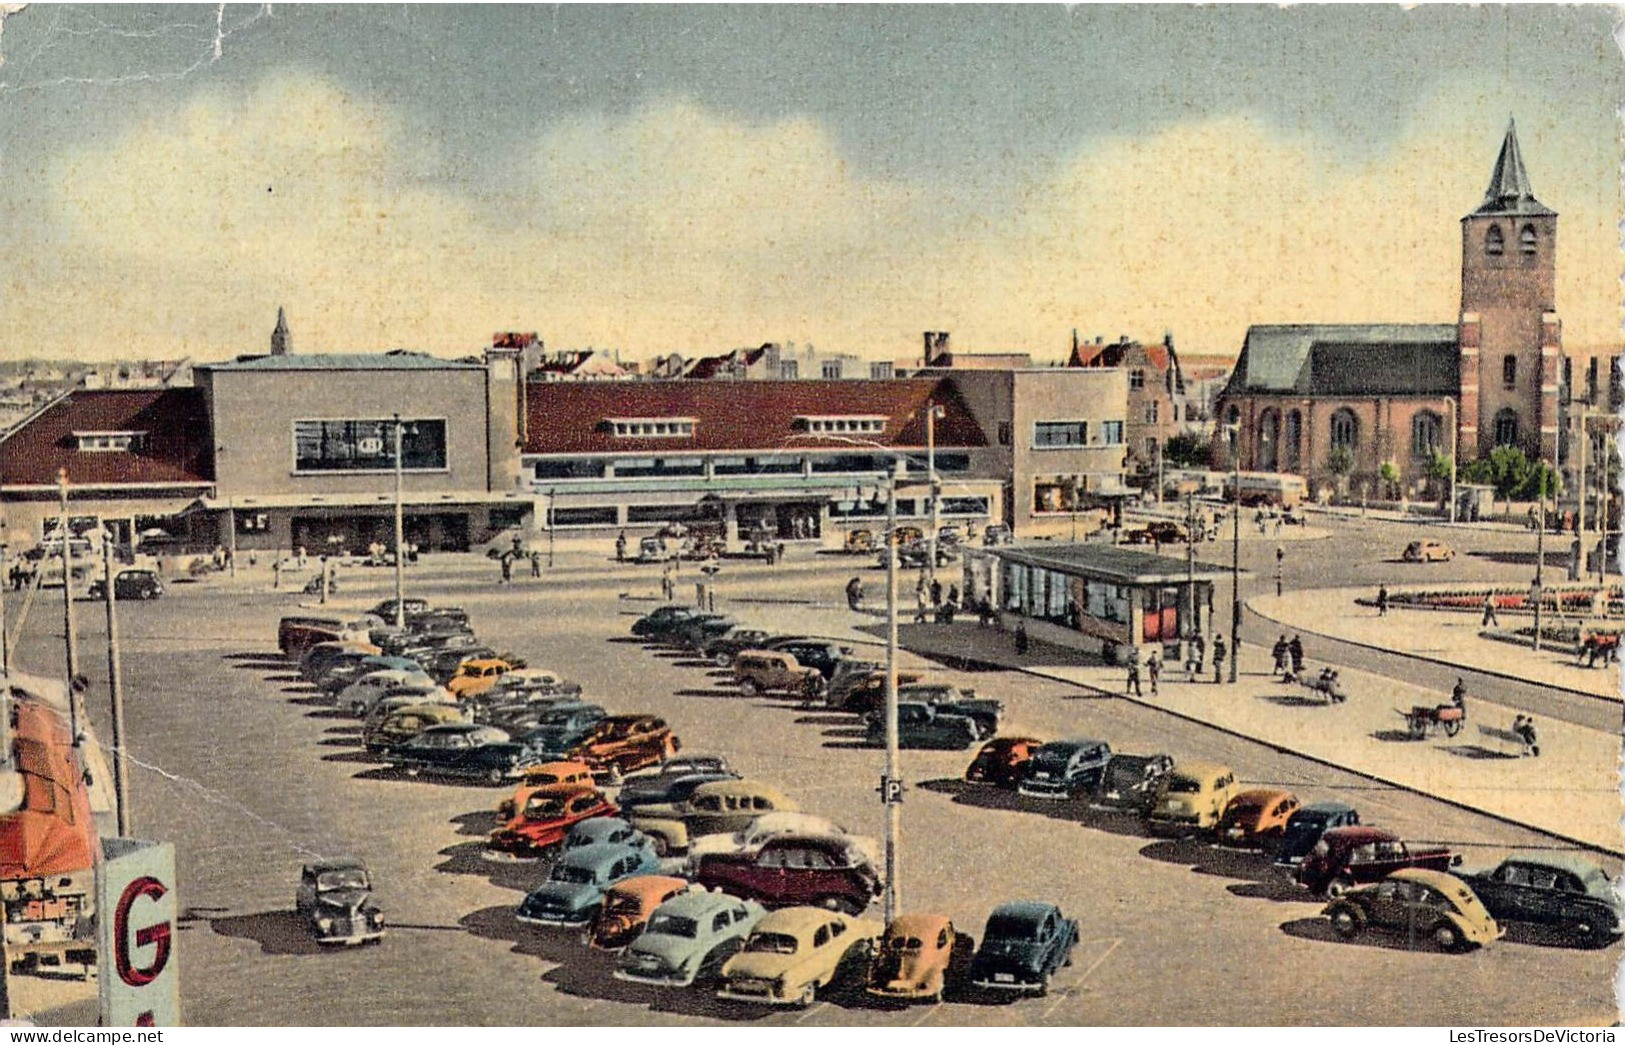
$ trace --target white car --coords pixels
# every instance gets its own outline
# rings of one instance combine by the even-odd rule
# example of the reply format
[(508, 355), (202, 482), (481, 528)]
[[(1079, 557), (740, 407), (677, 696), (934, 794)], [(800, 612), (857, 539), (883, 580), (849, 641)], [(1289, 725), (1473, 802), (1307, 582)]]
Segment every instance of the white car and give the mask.
[[(708, 834), (691, 839), (684, 874), (690, 877), (697, 872), (701, 858), (709, 853), (753, 852), (774, 837), (790, 834), (847, 835), (847, 831), (826, 818), (812, 814), (788, 811), (774, 811), (757, 816), (741, 830), (731, 833)], [(872, 861), (878, 864), (880, 848), (874, 839), (858, 836), (851, 839)]]
[(426, 672), (392, 669), (371, 672), (356, 679), (337, 695), (335, 704), (360, 718), (380, 696), (392, 689), (420, 684), (431, 689), (435, 684)]

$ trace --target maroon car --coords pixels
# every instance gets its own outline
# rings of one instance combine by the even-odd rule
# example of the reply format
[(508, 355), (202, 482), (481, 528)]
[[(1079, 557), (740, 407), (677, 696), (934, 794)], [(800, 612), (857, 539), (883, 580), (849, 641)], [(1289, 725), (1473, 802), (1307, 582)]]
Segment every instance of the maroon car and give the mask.
[(1423, 868), (1446, 872), (1459, 860), (1445, 845), (1406, 843), (1389, 831), (1372, 826), (1360, 825), (1332, 829), (1325, 832), (1297, 870), (1297, 881), (1318, 896), (1336, 897), (1354, 886), (1379, 881), (1394, 871), (1404, 868)]
[(755, 900), (767, 906), (812, 905), (857, 914), (865, 910), (881, 889), (881, 877), (867, 854), (850, 836), (794, 834), (772, 838), (756, 850), (736, 853), (713, 853), (702, 855), (694, 879), (706, 889), (719, 889), (739, 898)]

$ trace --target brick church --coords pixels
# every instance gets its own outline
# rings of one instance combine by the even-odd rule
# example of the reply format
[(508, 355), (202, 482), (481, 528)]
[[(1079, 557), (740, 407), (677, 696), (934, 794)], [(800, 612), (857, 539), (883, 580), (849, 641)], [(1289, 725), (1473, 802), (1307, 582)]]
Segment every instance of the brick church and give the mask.
[(1431, 454), (1452, 452), (1451, 427), (1455, 428), (1461, 462), (1486, 455), (1497, 445), (1518, 445), (1530, 458), (1559, 463), (1561, 329), (1554, 302), (1557, 213), (1535, 198), (1520, 152), (1515, 127), (1509, 124), (1482, 203), (1463, 218), (1460, 315), (1454, 324), (1317, 324), (1252, 326), (1217, 408), (1219, 425), (1239, 424), (1242, 469), (1303, 474), (1317, 490), (1336, 478), (1327, 458), (1344, 456), (1353, 463), (1346, 473), (1351, 490), (1377, 492), (1381, 465), (1391, 461), (1405, 490), (1418, 489)]

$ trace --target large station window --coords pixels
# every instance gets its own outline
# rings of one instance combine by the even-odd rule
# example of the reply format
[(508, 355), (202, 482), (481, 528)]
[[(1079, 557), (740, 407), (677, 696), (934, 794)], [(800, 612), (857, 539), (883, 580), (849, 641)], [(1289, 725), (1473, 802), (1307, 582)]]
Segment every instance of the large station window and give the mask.
[[(383, 471), (395, 468), (394, 419), (309, 419), (293, 421), (296, 473), (324, 473), (350, 471)], [(444, 471), (447, 467), (447, 422), (443, 419), (403, 419), (400, 467), (405, 471)]]

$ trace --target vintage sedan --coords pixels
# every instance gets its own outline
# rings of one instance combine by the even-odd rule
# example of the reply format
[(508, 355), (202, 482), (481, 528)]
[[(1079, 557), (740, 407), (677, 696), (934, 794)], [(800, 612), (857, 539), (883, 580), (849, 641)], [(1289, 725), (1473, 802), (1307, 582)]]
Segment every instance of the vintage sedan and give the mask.
[(614, 816), (603, 816), (579, 821), (569, 828), (563, 841), (563, 851), (567, 851), (595, 844), (610, 844), (653, 849), (652, 840), (622, 819)]
[(1277, 865), (1292, 867), (1302, 863), (1303, 859), (1315, 846), (1325, 832), (1334, 828), (1354, 826), (1361, 822), (1356, 808), (1337, 800), (1324, 800), (1302, 806), (1291, 815), (1277, 844), (1275, 861)]
[(386, 760), (410, 775), (441, 775), (481, 779), (493, 785), (520, 777), (526, 756), (525, 747), (512, 741), (507, 733), (490, 727), (467, 722), (429, 727), (407, 742), (386, 752)]
[(656, 642), (663, 641), (675, 632), (692, 618), (700, 615), (701, 611), (687, 606), (667, 605), (657, 608), (634, 622), (630, 628), (633, 636)]
[(1049, 799), (1067, 799), (1088, 795), (1096, 788), (1111, 757), (1110, 745), (1104, 741), (1087, 737), (1073, 737), (1046, 743), (1034, 752), (1017, 787), (1021, 796)]
[(969, 936), (957, 932), (949, 919), (939, 914), (901, 914), (889, 924), (871, 960), (867, 976), (867, 992), (871, 997), (888, 1001), (906, 1001), (925, 1000), (940, 1004), (946, 991), (963, 972), (974, 945)]
[(300, 658), (298, 672), (302, 680), (315, 683), (331, 663), (343, 659), (357, 660), (365, 656), (382, 654), (382, 650), (369, 642), (351, 639), (321, 641), (309, 647)]
[(606, 716), (595, 723), (590, 732), (567, 754), (571, 759), (587, 763), (598, 773), (616, 782), (626, 773), (658, 764), (678, 751), (682, 743), (663, 718), (645, 714), (618, 714)]
[(741, 779), (735, 772), (712, 772), (688, 773), (662, 777), (642, 783), (635, 789), (630, 785), (623, 785), (616, 799), (623, 809), (641, 811), (651, 806), (675, 806), (686, 802), (696, 789), (706, 784)]
[(561, 855), (550, 871), (548, 879), (525, 896), (517, 911), (518, 921), (528, 924), (555, 927), (581, 927), (589, 922), (601, 904), (605, 891), (617, 882), (640, 875), (656, 873), (659, 869), (659, 861), (651, 851), (645, 848), (607, 844), (595, 844), (572, 850)]
[(735, 657), (733, 664), (733, 676), (742, 693), (748, 696), (778, 693), (798, 697), (806, 696), (815, 692), (823, 685), (823, 675), (814, 667), (801, 665), (795, 656), (789, 652), (765, 650), (745, 650)]
[(529, 765), (524, 768), (520, 784), (511, 797), (502, 800), (496, 807), (496, 813), (499, 820), (504, 822), (512, 818), (518, 810), (524, 807), (531, 796), (549, 787), (564, 784), (571, 784), (589, 788), (594, 784), (591, 769), (583, 763), (570, 761), (557, 761)]
[(490, 835), (488, 845), (491, 852), (526, 858), (541, 856), (562, 843), (570, 829), (583, 820), (613, 816), (618, 812), (614, 804), (594, 788), (578, 784), (559, 784), (537, 789), (526, 797), (518, 813)]
[(1325, 832), (1297, 869), (1297, 881), (1314, 894), (1334, 898), (1358, 885), (1377, 881), (1399, 870), (1413, 867), (1444, 872), (1459, 861), (1446, 846), (1404, 842), (1391, 832), (1377, 827), (1362, 825), (1332, 829)]
[(1091, 807), (1129, 811), (1143, 816), (1148, 814), (1157, 797), (1163, 777), (1172, 770), (1174, 763), (1168, 754), (1137, 755), (1115, 752), (1111, 757), (1090, 800)]
[(1233, 771), (1227, 766), (1192, 760), (1179, 763), (1163, 777), (1159, 790), (1148, 814), (1147, 824), (1155, 832), (1169, 834), (1186, 834), (1214, 829), (1238, 789)]
[(770, 839), (783, 835), (799, 834), (816, 835), (840, 835), (849, 837), (877, 863), (879, 848), (874, 839), (864, 836), (849, 836), (845, 830), (825, 817), (794, 811), (779, 811), (758, 815), (739, 831), (705, 835), (691, 839), (686, 867), (689, 872), (697, 870), (700, 858), (710, 853), (754, 853)]
[(1430, 940), (1440, 951), (1455, 952), (1487, 944), (1501, 937), (1504, 931), (1465, 882), (1449, 873), (1408, 867), (1394, 872), (1384, 880), (1352, 889), (1333, 899), (1323, 911), (1336, 933), (1348, 940), (1370, 927), (1403, 934), (1409, 941)]
[(664, 987), (686, 987), (703, 977), (716, 975), (723, 963), (734, 955), (767, 912), (758, 904), (719, 893), (693, 889), (665, 901), (652, 913), (643, 932), (627, 947), (613, 976), (624, 981)]
[(786, 637), (770, 640), (766, 648), (770, 650), (790, 654), (801, 666), (816, 669), (826, 682), (834, 675), (837, 663), (852, 653), (852, 648), (833, 641), (801, 637)]
[(1078, 923), (1065, 917), (1056, 905), (1041, 901), (1019, 901), (999, 905), (989, 916), (981, 943), (972, 958), (969, 975), (975, 986), (989, 990), (1046, 993), (1056, 972), (1071, 961), (1070, 955), (1079, 938)]
[(478, 658), (464, 661), (457, 665), (455, 672), (446, 683), (447, 689), (460, 700), (476, 696), (493, 688), (501, 678), (514, 668), (513, 664), (503, 658)]
[[(980, 717), (963, 711), (954, 705), (919, 702), (900, 702), (898, 706), (898, 744), (900, 748), (955, 750), (966, 749), (990, 737), (994, 730), (986, 727)], [(879, 709), (866, 717), (866, 740), (872, 745), (879, 746), (885, 744), (885, 715)]]
[(538, 714), (528, 719), (531, 725), (521, 736), (532, 758), (537, 761), (580, 760), (575, 753), (607, 715), (606, 709), (596, 704), (571, 701), (548, 705)]
[(409, 686), (428, 692), (437, 688), (432, 679), (412, 662), (397, 658), (369, 658), (369, 660), (382, 661), (404, 666), (385, 668), (376, 668), (354, 678), (334, 695), (335, 706), (357, 717), (363, 717), (377, 699), (388, 690)]
[[(427, 677), (416, 663), (408, 659), (381, 654), (371, 654), (355, 659), (329, 664), (317, 683), (318, 688), (325, 694), (334, 697), (347, 689), (358, 679), (379, 672), (387, 671), (404, 672), (409, 677)], [(342, 708), (348, 705), (339, 704)]]
[(376, 942), (385, 935), (383, 914), (370, 900), (372, 886), (369, 872), (363, 864), (352, 860), (333, 860), (304, 865), (296, 895), (296, 911), (305, 921), (319, 943), (326, 945), (349, 945)]
[(620, 951), (638, 937), (644, 930), (653, 912), (669, 900), (688, 891), (693, 885), (685, 879), (657, 874), (643, 874), (623, 880), (606, 890), (600, 905), (583, 931), (583, 942), (597, 950)]
[(760, 649), (773, 638), (773, 634), (763, 629), (736, 627), (719, 636), (709, 639), (700, 650), (701, 654), (719, 667), (730, 667), (738, 654), (748, 649)]
[(723, 964), (718, 998), (746, 1003), (811, 1007), (819, 992), (847, 974), (856, 975), (856, 963), (867, 959), (884, 928), (880, 923), (812, 907), (792, 907), (769, 914), (758, 922), (741, 951)]
[(1292, 792), (1279, 789), (1247, 789), (1231, 799), (1216, 829), (1216, 838), (1220, 844), (1242, 847), (1255, 848), (1271, 845), (1282, 837), (1292, 814), (1300, 808), (1300, 802)]
[(1034, 737), (1016, 736), (1012, 737), (997, 737), (984, 744), (965, 772), (964, 780), (971, 783), (983, 783), (1010, 790), (1018, 786), (1035, 751), (1045, 742)]
[[(114, 589), (115, 598), (120, 601), (149, 600), (161, 597), (166, 589), (156, 571), (145, 569), (124, 569), (115, 574)], [(105, 578), (98, 578), (89, 585), (87, 597), (91, 599), (105, 599)]]
[(1423, 540), (1410, 543), (1404, 550), (1401, 557), (1406, 562), (1423, 562), (1448, 561), (1456, 557), (1456, 552), (1449, 545), (1433, 540)]
[(617, 799), (623, 807), (672, 801), (671, 789), (678, 782), (702, 776), (712, 779), (737, 779), (739, 775), (732, 771), (725, 756), (710, 754), (687, 754), (670, 756), (655, 766), (627, 775), (622, 783)]
[(1607, 874), (1592, 861), (1570, 852), (1521, 852), (1486, 870), (1454, 872), (1473, 890), (1490, 914), (1501, 924), (1518, 923), (1549, 927), (1569, 934), (1582, 944), (1599, 946), (1618, 941), (1625, 932), (1625, 901), (1616, 893)]
[(382, 753), (406, 743), (430, 727), (464, 723), (464, 711), (452, 705), (438, 704), (412, 704), (397, 710), (365, 728), (362, 735), (364, 749), (370, 753)]
[(800, 806), (774, 785), (748, 780), (726, 779), (699, 784), (685, 800), (639, 807), (629, 819), (634, 825), (652, 837), (661, 855), (680, 855), (687, 852), (691, 839), (704, 835), (739, 831), (761, 814), (782, 810), (797, 811)]
[(705, 854), (698, 860), (694, 879), (704, 887), (717, 889), (770, 906), (809, 905), (852, 914), (862, 913), (882, 889), (881, 875), (869, 855), (854, 839), (843, 834), (789, 834), (770, 838), (754, 851)]

